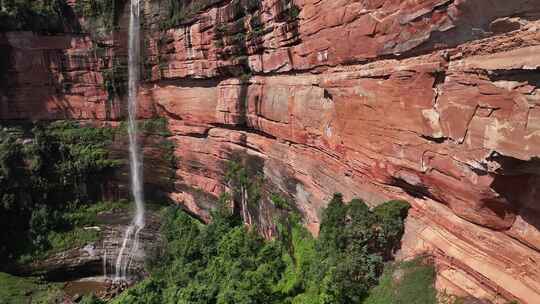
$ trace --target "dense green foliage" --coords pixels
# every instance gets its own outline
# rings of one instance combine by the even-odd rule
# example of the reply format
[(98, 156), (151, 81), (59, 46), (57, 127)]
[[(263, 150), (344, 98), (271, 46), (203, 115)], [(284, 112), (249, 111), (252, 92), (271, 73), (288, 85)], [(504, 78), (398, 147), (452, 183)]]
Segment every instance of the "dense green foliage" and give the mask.
[[(392, 201), (382, 204), (371, 211), (365, 203), (356, 199), (345, 205), (340, 195), (335, 195), (323, 214), (319, 239), (317, 241), (316, 247), (317, 256), (315, 266), (310, 269), (311, 276), (302, 283), (305, 293), (295, 298), (292, 303), (360, 303), (370, 288), (376, 284), (378, 277), (382, 271), (385, 258), (391, 258), (386, 253), (393, 252), (398, 244), (404, 229), (403, 220), (406, 216), (409, 205), (401, 201)], [(388, 235), (397, 236), (394, 238), (387, 238)]]
[(207, 7), (211, 4), (218, 1), (212, 0), (167, 0), (168, 4), (168, 9), (169, 15), (164, 18), (162, 22), (162, 28), (165, 29), (172, 28), (178, 26), (192, 18), (203, 9)]
[(45, 304), (56, 303), (62, 298), (62, 293), (58, 284), (47, 284), (35, 278), (22, 278), (16, 277), (0, 272), (0, 304)]
[(88, 23), (89, 21), (88, 27), (93, 30), (103, 29), (104, 34), (112, 31), (117, 26), (120, 15), (122, 13), (122, 9), (126, 1), (124, 0), (77, 0), (75, 7), (75, 11), (79, 16), (83, 16)]
[(239, 206), (235, 205), (235, 211), (241, 215), (241, 219), (246, 223), (253, 224), (253, 218), (250, 210), (256, 209), (261, 202), (261, 190), (263, 181), (263, 177), (257, 172), (249, 172), (249, 166), (245, 167), (240, 162), (232, 161), (228, 163), (228, 167), (225, 179), (232, 191), (231, 196), (234, 202), (239, 202)]
[[(167, 242), (166, 250), (156, 260), (160, 264), (151, 264), (152, 276), (123, 294), (112, 303), (118, 304), (153, 303), (217, 303), (221, 304), (264, 303), (310, 303), (362, 303), (382, 272), (385, 253), (394, 250), (403, 231), (403, 222), (409, 204), (396, 201), (386, 203), (372, 211), (361, 200), (354, 200), (347, 204), (343, 203), (341, 196), (337, 194), (323, 214), (320, 238), (316, 239), (295, 219), (281, 220), (279, 238), (266, 242), (252, 230), (245, 227), (239, 217), (223, 209), (214, 213), (212, 224), (202, 225), (178, 208), (169, 208), (164, 216), (163, 235)], [(384, 238), (388, 235), (397, 236), (393, 241)]]
[(437, 303), (436, 292), (433, 284), (435, 277), (435, 271), (432, 265), (427, 264), (421, 260), (414, 260), (408, 262), (396, 263), (389, 265), (385, 270), (380, 280), (380, 284), (371, 291), (369, 296), (364, 303), (367, 304), (430, 304)]
[[(55, 244), (63, 246), (57, 235), (49, 235), (53, 231), (68, 231), (86, 220), (79, 217), (81, 212), (87, 214), (94, 212), (85, 206), (99, 198), (102, 184), (106, 176), (119, 165), (118, 161), (110, 159), (106, 148), (112, 140), (113, 130), (105, 128), (81, 127), (77, 123), (61, 121), (47, 125), (36, 125), (25, 128), (3, 128), (0, 132), (0, 256), (3, 262), (15, 259), (22, 254), (31, 255), (45, 252)], [(90, 232), (83, 238), (91, 238)]]
[(83, 297), (80, 301), (79, 304), (106, 304), (106, 302), (100, 299), (94, 295), (92, 294), (93, 295), (88, 295)]
[(39, 32), (59, 33), (64, 31), (65, 27), (65, 13), (68, 8), (65, 0), (0, 0), (0, 31), (10, 31), (25, 30)]

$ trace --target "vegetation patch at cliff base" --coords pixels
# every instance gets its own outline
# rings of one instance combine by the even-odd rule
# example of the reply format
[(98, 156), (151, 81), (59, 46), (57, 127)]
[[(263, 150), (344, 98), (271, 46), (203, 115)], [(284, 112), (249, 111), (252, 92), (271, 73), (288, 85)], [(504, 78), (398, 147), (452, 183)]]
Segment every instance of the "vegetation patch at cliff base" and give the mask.
[(391, 263), (387, 265), (380, 279), (379, 284), (369, 292), (369, 295), (364, 304), (425, 304), (437, 302), (437, 293), (433, 283), (435, 279), (435, 268), (427, 261), (419, 258), (411, 261)]
[(164, 251), (148, 262), (152, 275), (146, 280), (124, 293), (112, 302), (116, 304), (153, 303), (231, 303), (294, 303), (298, 304), (349, 303), (361, 303), (369, 294), (369, 290), (378, 284), (378, 276), (382, 273), (387, 253), (395, 250), (403, 232), (403, 221), (407, 214), (408, 204), (400, 201), (387, 202), (371, 211), (361, 199), (345, 203), (340, 195), (336, 195), (323, 213), (320, 238), (315, 238), (305, 229), (297, 216), (280, 220), (278, 237), (268, 241), (263, 239), (253, 229), (245, 227), (240, 216), (222, 208), (213, 213), (213, 221), (208, 225), (202, 224), (178, 208), (168, 208), (163, 217), (163, 235), (167, 244)]
[(25, 278), (17, 277), (4, 273), (0, 272), (0, 304), (43, 304), (58, 303), (62, 298), (62, 294), (60, 284), (45, 283), (37, 278)]

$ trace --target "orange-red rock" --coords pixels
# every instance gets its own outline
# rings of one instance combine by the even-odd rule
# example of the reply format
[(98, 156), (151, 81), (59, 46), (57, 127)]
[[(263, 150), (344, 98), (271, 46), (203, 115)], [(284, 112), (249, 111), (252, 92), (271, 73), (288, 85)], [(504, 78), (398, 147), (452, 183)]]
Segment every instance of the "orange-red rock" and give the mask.
[[(177, 167), (175, 184), (169, 196), (206, 220), (214, 198), (227, 189), (224, 179), (227, 161), (244, 154), (263, 171), (269, 186), (294, 198), (309, 228), (317, 234), (320, 212), (334, 192), (342, 192), (346, 198), (360, 197), (373, 205), (392, 198), (405, 198), (413, 204), (400, 257), (405, 258), (425, 252), (434, 255), (438, 271), (437, 287), (462, 295), (470, 295), (497, 303), (513, 300), (533, 304), (540, 302), (540, 221), (540, 173), (540, 20), (540, 1), (436, 0), (412, 1), (294, 0), (300, 14), (296, 20), (289, 19), (282, 0), (263, 0), (259, 12), (263, 30), (257, 35), (251, 35), (250, 14), (242, 23), (230, 1), (218, 1), (182, 27), (161, 32), (151, 28), (145, 32), (148, 81), (140, 86), (141, 117), (167, 116), (176, 146)], [(90, 51), (93, 45), (87, 36), (44, 37), (25, 33), (8, 33), (0, 35), (0, 50), (11, 53), (8, 86), (0, 86), (0, 119), (51, 119), (64, 118), (114, 120), (123, 116), (122, 99), (109, 104), (102, 82), (103, 64)], [(225, 24), (233, 33), (220, 39), (216, 35), (216, 24)], [(246, 31), (245, 45), (234, 45), (233, 35)], [(122, 53), (121, 40), (117, 34), (111, 52)], [(150, 21), (155, 12), (150, 4), (144, 13)]]

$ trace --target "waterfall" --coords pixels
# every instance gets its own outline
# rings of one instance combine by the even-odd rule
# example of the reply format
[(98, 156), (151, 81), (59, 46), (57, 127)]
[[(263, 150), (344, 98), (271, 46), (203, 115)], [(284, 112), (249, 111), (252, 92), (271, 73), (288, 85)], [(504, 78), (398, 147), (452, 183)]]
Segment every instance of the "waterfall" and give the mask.
[[(107, 278), (107, 252), (105, 248), (104, 248), (103, 259), (103, 277), (106, 278)], [(105, 245), (103, 246), (105, 247)]]
[(123, 280), (128, 279), (128, 272), (131, 261), (135, 256), (140, 255), (139, 233), (145, 224), (144, 213), (143, 177), (142, 170), (142, 158), (137, 135), (137, 93), (139, 80), (140, 40), (140, 0), (131, 0), (130, 9), (128, 64), (128, 121), (129, 153), (131, 188), (132, 195), (135, 202), (135, 214), (131, 223), (126, 229), (120, 251), (116, 260), (115, 271), (115, 280)]

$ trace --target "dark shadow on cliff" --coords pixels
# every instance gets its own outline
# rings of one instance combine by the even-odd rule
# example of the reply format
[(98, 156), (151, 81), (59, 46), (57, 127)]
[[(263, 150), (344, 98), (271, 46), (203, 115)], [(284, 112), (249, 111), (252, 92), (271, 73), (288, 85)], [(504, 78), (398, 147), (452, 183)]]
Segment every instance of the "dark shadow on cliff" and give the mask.
[(477, 0), (471, 1), (454, 1), (450, 0), (433, 7), (432, 11), (419, 15), (414, 19), (407, 21), (412, 23), (418, 22), (423, 18), (432, 18), (437, 14), (445, 13), (451, 5), (456, 5), (460, 12), (459, 16), (451, 20), (455, 25), (444, 31), (436, 31), (431, 33), (431, 37), (422, 44), (407, 51), (402, 54), (393, 54), (389, 57), (407, 58), (424, 54), (431, 53), (435, 50), (445, 48), (451, 48), (464, 43), (485, 38), (519, 29), (522, 26), (512, 21), (504, 22), (504, 19), (514, 18), (518, 17), (524, 20), (533, 21), (540, 19), (540, 7), (537, 1), (522, 0), (508, 1)]
[(430, 191), (429, 187), (423, 184), (413, 184), (400, 177), (396, 177), (392, 176), (390, 182), (386, 184), (400, 188), (408, 194), (413, 197), (421, 199), (429, 198), (439, 202), (439, 199), (434, 196)]
[(523, 83), (527, 83), (532, 86), (536, 88), (540, 88), (540, 70), (536, 69), (511, 69), (509, 70), (493, 70), (487, 75), (491, 82), (500, 81), (511, 81)]
[[(491, 188), (500, 195), (498, 202), (504, 203), (504, 207), (511, 212), (514, 212), (522, 217), (528, 223), (538, 229), (540, 229), (540, 206), (538, 203), (540, 200), (540, 174), (540, 158), (533, 158), (529, 160), (523, 160), (511, 157), (499, 155), (494, 155), (487, 159), (497, 163), (501, 166), (495, 173)], [(500, 208), (491, 208), (495, 213)], [(490, 207), (489, 202), (486, 206)]]
[[(79, 76), (74, 75), (71, 65), (74, 61), (79, 67), (88, 68), (95, 54), (90, 49), (86, 55), (74, 54), (68, 54), (67, 49), (73, 48), (71, 38), (78, 38), (82, 31), (82, 26), (72, 7), (64, 1), (57, 1), (51, 4), (53, 10), (48, 12), (53, 20), (46, 21), (39, 19), (47, 16), (42, 12), (33, 7), (24, 7), (16, 10), (18, 14), (24, 15), (16, 28), (10, 29), (9, 37), (14, 37), (18, 39), (10, 40), (7, 34), (0, 32), (0, 119), (34, 120), (39, 119), (48, 120), (53, 119), (80, 118), (80, 115), (66, 99), (66, 95), (84, 95), (80, 92), (76, 93), (72, 92), (74, 83), (80, 82)], [(40, 58), (38, 65), (29, 64), (34, 58)], [(52, 112), (48, 103), (55, 106)], [(22, 2), (16, 5), (22, 6), (27, 5)], [(31, 17), (37, 14), (39, 18)]]
[(4, 112), (7, 108), (9, 100), (8, 90), (10, 85), (11, 78), (9, 73), (11, 57), (12, 47), (8, 43), (7, 39), (4, 34), (0, 33), (0, 118), (6, 117)]

